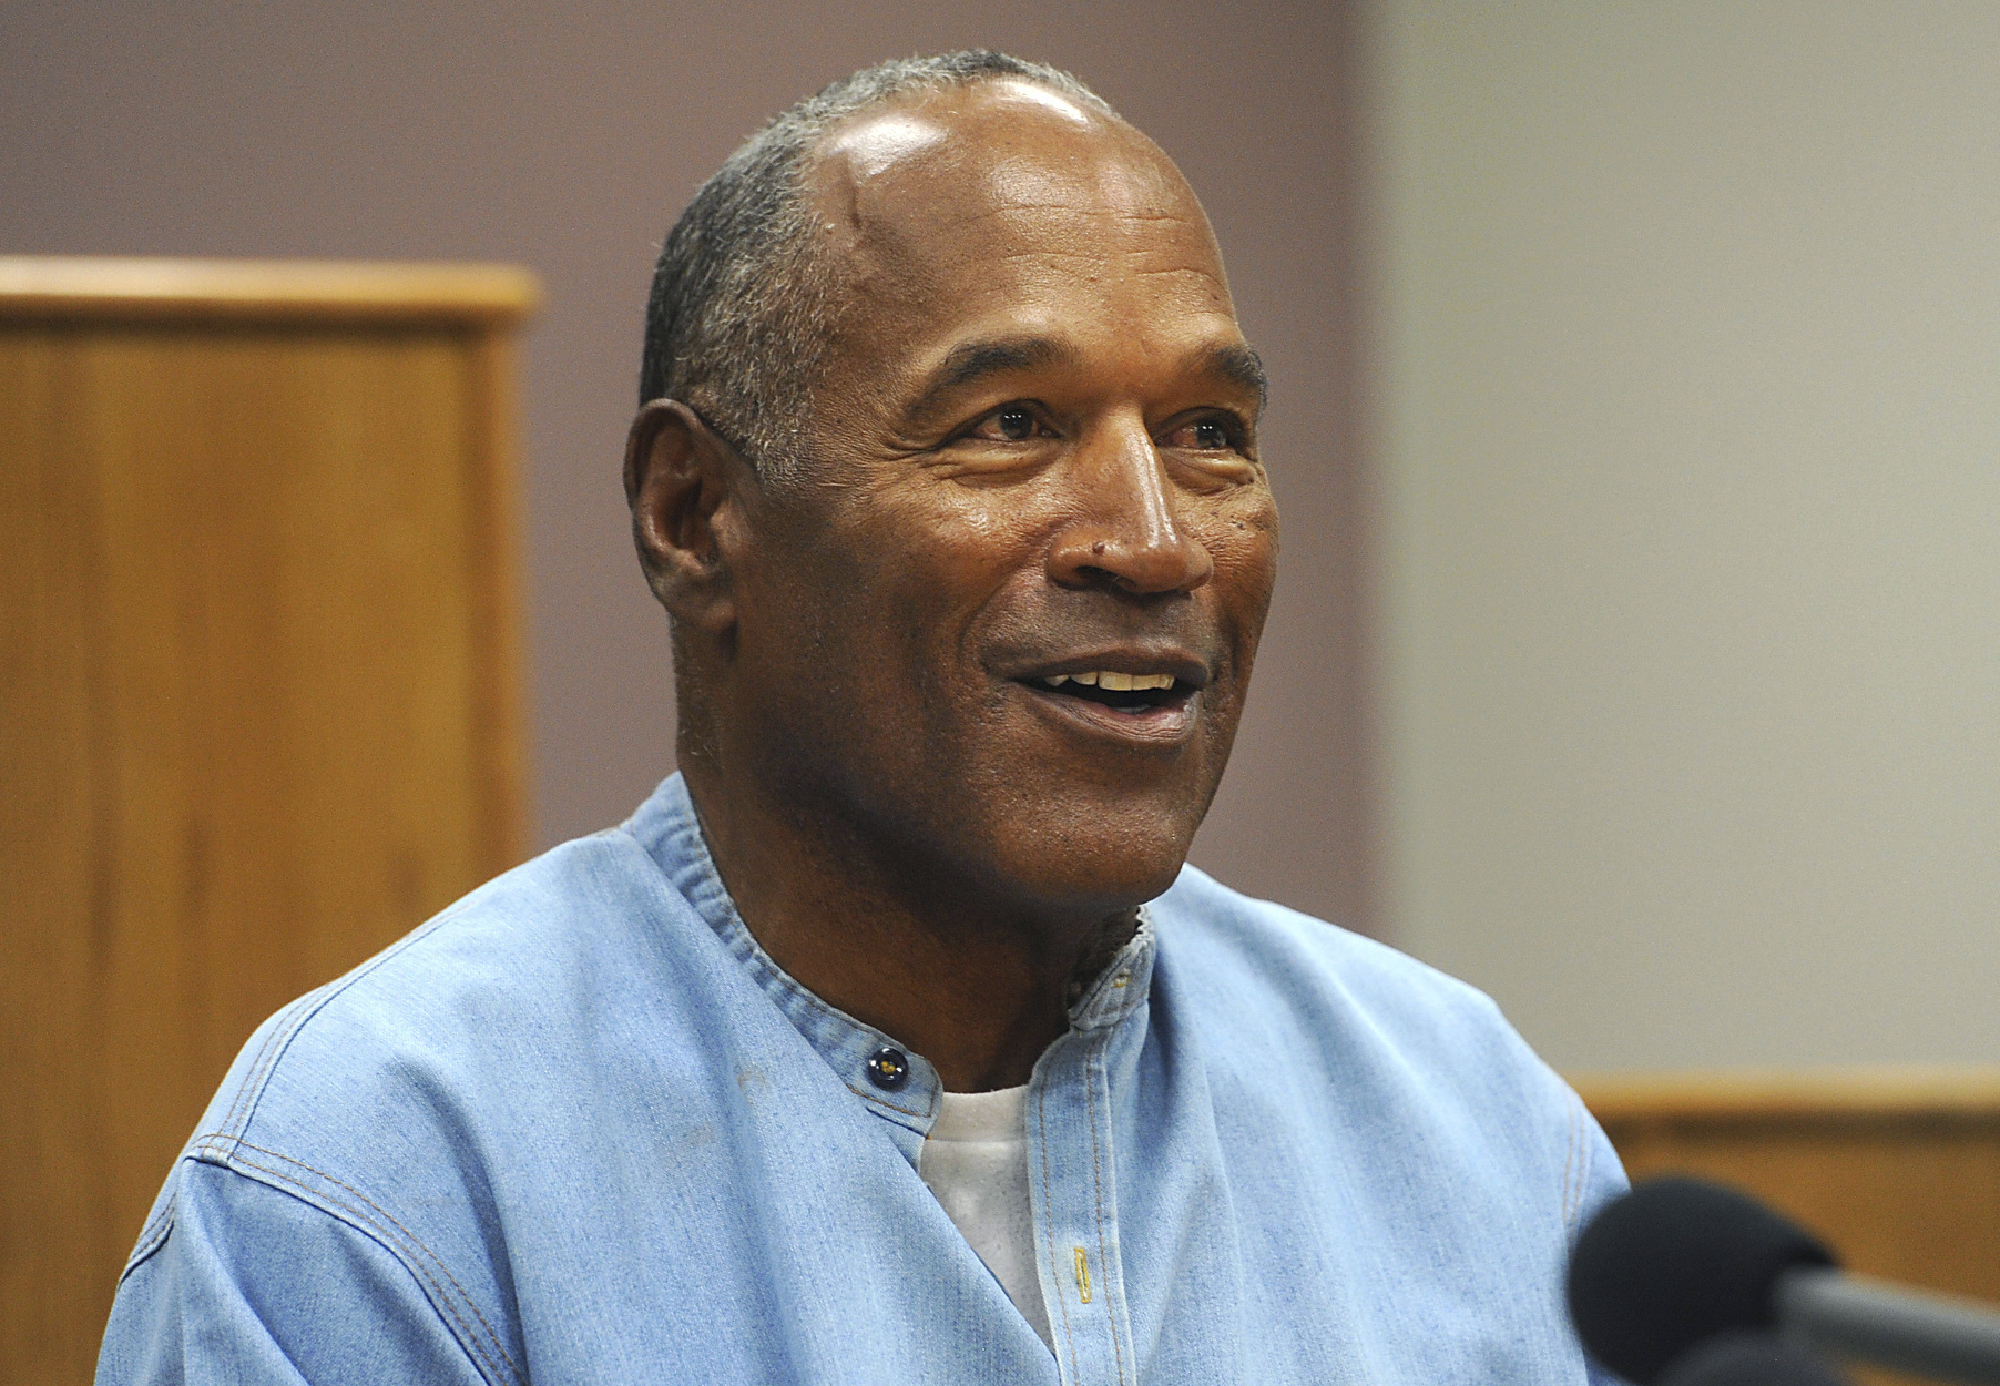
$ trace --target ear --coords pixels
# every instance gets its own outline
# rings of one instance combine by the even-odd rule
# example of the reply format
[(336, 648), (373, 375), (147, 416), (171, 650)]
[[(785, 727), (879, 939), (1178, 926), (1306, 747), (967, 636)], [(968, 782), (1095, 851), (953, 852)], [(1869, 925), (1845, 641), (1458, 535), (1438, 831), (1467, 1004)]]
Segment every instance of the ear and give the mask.
[(654, 595), (674, 618), (713, 635), (732, 629), (737, 617), (728, 560), (732, 525), (741, 518), (741, 488), (750, 481), (749, 465), (684, 402), (661, 398), (643, 406), (630, 429), (624, 463), (624, 485), (631, 510), (635, 546)]

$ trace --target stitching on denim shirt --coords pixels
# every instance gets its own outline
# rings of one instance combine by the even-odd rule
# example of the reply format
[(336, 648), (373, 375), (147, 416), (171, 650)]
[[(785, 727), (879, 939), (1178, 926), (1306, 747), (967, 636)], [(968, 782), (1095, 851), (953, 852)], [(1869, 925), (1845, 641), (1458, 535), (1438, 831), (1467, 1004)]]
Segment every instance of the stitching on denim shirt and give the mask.
[[(225, 1130), (237, 1132), (247, 1131), (267, 1085), (290, 1045), (316, 1015), (345, 987), (341, 985), (337, 990), (330, 987), (309, 1006), (302, 1004), (296, 1018), (273, 1033), (274, 1043), (267, 1047), (267, 1055), (261, 1060), (261, 1071), (253, 1072), (233, 1102)], [(311, 993), (300, 1002), (313, 999)]]
[[(349, 983), (380, 961), (378, 956), (353, 974), (298, 998), (287, 1009), (291, 1011), (284, 1021), (269, 1031), (222, 1121), (220, 1129), (226, 1131), (234, 1129), (240, 1115), (246, 1126), (261, 1094), (261, 1089), (285, 1048), (310, 1019)], [(406, 938), (388, 952), (399, 951)]]
[[(169, 1197), (157, 1213), (151, 1213), (139, 1236), (135, 1247), (128, 1260), (125, 1271), (121, 1272), (121, 1281), (141, 1257), (141, 1249), (146, 1247), (147, 1240), (163, 1225), (173, 1220), (178, 1193), (173, 1197)], [(175, 1168), (169, 1175), (170, 1182), (176, 1175), (180, 1158), (186, 1157), (183, 1151), (183, 1156), (177, 1158)]]
[(1570, 1209), (1570, 1222), (1574, 1223), (1584, 1212), (1584, 1196), (1590, 1192), (1590, 1173), (1596, 1166), (1596, 1154), (1590, 1145), (1590, 1126), (1592, 1119), (1582, 1099), (1572, 1095), (1576, 1107), (1576, 1197)]
[[(265, 1062), (281, 1035), (293, 1025), (297, 1018), (296, 1012), (282, 1023), (274, 1026), (266, 1033), (243, 1083), (232, 1097), (231, 1103), (221, 1122), (224, 1130), (232, 1127), (251, 1089), (260, 1081)], [(302, 1010), (305, 997), (291, 1004)]]
[(1060, 1292), (1061, 1272), (1056, 1256), (1051, 1187), (1046, 1140), (1046, 1085), (1037, 1095), (1037, 1121), (1042, 1130), (1041, 1150), (1042, 1180), (1044, 1187), (1044, 1215), (1049, 1247), (1050, 1283), (1059, 1289), (1055, 1299), (1062, 1316), (1064, 1337), (1069, 1347), (1072, 1363), (1072, 1374), (1080, 1378), (1082, 1374), (1067, 1310), (1066, 1297)]
[(880, 1095), (863, 1090), (851, 1083), (847, 1083), (843, 1077), (842, 1082), (849, 1090), (866, 1102), (878, 1105), (920, 1121), (931, 1116), (929, 1111), (920, 1112), (896, 1106), (879, 1097)]
[[(1084, 1077), (1093, 1159), (1093, 1189), (1101, 1277), (1106, 1287), (1105, 1312), (1120, 1383), (1126, 1381), (1118, 1335), (1113, 1301), (1108, 1292), (1112, 1282), (1112, 1272), (1104, 1235), (1103, 1179), (1095, 1107), (1095, 1076), (1092, 1070), (1105, 1071), (1103, 1060), (1108, 1047), (1110, 1035), (1107, 1030), (1099, 1036), (1094, 1044), (1095, 1053), (1085, 1052)], [(1107, 1080), (1107, 1116), (1109, 1097)]]
[[(747, 944), (735, 955), (760, 978), (767, 978), (782, 991), (786, 999), (804, 1003), (838, 1026), (889, 1043), (897, 1042), (874, 1027), (869, 1027), (834, 1008), (782, 971), (755, 940), (739, 917), (731, 917), (731, 933), (740, 935), (740, 939), (725, 938), (723, 942), (733, 948)], [(938, 1103), (937, 1092), (930, 1092), (927, 1108), (921, 1111), (899, 1106), (876, 1094), (855, 1086), (836, 1071), (844, 1085), (862, 1099), (918, 1120), (926, 1120), (934, 1116)], [(823, 1059), (827, 1056), (814, 1044)]]
[[(768, 955), (741, 917), (717, 871), (691, 797), (667, 811), (668, 821), (662, 836), (678, 849), (681, 864), (674, 870), (657, 870), (718, 938), (732, 958), (748, 970), (766, 996), (796, 1030), (800, 1026), (785, 1010), (787, 1003), (801, 1002), (847, 1033), (871, 1036), (881, 1044), (901, 1043), (833, 1007), (789, 975)], [(939, 1106), (938, 1090), (931, 1090), (925, 1110), (901, 1106), (849, 1080), (815, 1039), (800, 1033), (848, 1090), (863, 1101), (917, 1121), (931, 1121)], [(651, 853), (627, 827), (627, 834), (652, 861)], [(704, 905), (718, 906), (713, 914)]]
[[(511, 1379), (522, 1379), (499, 1337), (474, 1300), (440, 1258), (395, 1217), (355, 1187), (318, 1168), (277, 1151), (258, 1146), (238, 1137), (221, 1136), (234, 1147), (253, 1151), (307, 1171), (351, 1194), (402, 1235), (407, 1249), (413, 1248), (430, 1260), (478, 1321)], [(387, 1236), (389, 1231), (378, 1220), (350, 1203), (279, 1170), (272, 1169), (232, 1152), (221, 1158), (256, 1169), (322, 1198)], [(445, 1302), (445, 1308), (467, 1338), (473, 1341), (484, 1357), (485, 1348), (427, 1267), (419, 1264), (412, 1267), (437, 1293), (437, 1297)]]
[(1569, 1118), (1562, 1188), (1562, 1215), (1565, 1232), (1573, 1228), (1575, 1216), (1581, 1205), (1584, 1182), (1581, 1172), (1577, 1167), (1585, 1146), (1581, 1101), (1572, 1093), (1568, 1102)]
[(1561, 1172), (1559, 1190), (1559, 1210), (1563, 1227), (1566, 1231), (1570, 1225), (1571, 1180), (1575, 1156), (1575, 1119), (1573, 1110), (1568, 1113), (1565, 1129), (1565, 1157)]
[[(472, 1342), (472, 1351), (467, 1354), (473, 1356), (482, 1376), (490, 1378), (499, 1374), (498, 1369), (435, 1279), (423, 1265), (407, 1254), (407, 1248), (388, 1247), (392, 1254), (427, 1285), (434, 1312), (440, 1300), (444, 1302), (444, 1311), (458, 1328), (454, 1338), (465, 1352), (468, 1339)], [(390, 1239), (386, 1230), (340, 1199), (291, 1176), (239, 1156), (232, 1162), (261, 1172), (280, 1182), (325, 1201), (360, 1224), (364, 1224), (386, 1242)], [(508, 1362), (508, 1376), (518, 1381)]]
[[(328, 1203), (393, 1243), (394, 1239), (382, 1224), (345, 1200), (290, 1175), (238, 1155), (231, 1155), (227, 1168), (239, 1165), (259, 1171)], [(484, 1363), (483, 1376), (498, 1372), (498, 1367), (487, 1354), (486, 1345), (482, 1344), (427, 1267), (408, 1256), (409, 1245), (399, 1249), (392, 1246), (390, 1250), (402, 1252), (398, 1257), (432, 1289), (435, 1301), (442, 1301), (444, 1310), (457, 1326), (461, 1337), (470, 1342)], [(463, 1299), (493, 1340), (492, 1347), (506, 1367), (504, 1375), (519, 1381), (519, 1375), (490, 1325), (441, 1260), (387, 1213), (381, 1215), (408, 1239), (409, 1244), (430, 1258)], [(344, 1183), (310, 1166), (274, 1151), (268, 1151), (239, 1140), (236, 1144), (299, 1166), (351, 1192), (380, 1211), (379, 1207)]]
[(324, 1171), (277, 1151), (264, 1148), (238, 1138), (236, 1144), (306, 1170), (349, 1192), (366, 1204), (400, 1231), (414, 1247), (430, 1258), (479, 1321), (481, 1326), (492, 1340), (494, 1350), (510, 1371), (518, 1374), (496, 1331), (481, 1312), (476, 1302), (451, 1273), (445, 1263), (406, 1227), (385, 1209), (354, 1187)]
[(292, 1002), (296, 1014), (270, 1031), (241, 1087), (235, 1095), (219, 1129), (224, 1133), (247, 1129), (260, 1102), (263, 1089), (287, 1048), (311, 1020), (340, 994), (403, 951), (424, 940), (463, 911), (468, 901), (461, 900), (343, 977)]
[[(1121, 971), (1129, 978), (1138, 972), (1140, 963), (1135, 959), (1147, 957), (1157, 951), (1157, 934), (1145, 906), (1141, 906), (1139, 928), (1107, 965), (1085, 1000), (1070, 1018), (1073, 1026), (1082, 1032), (1115, 1027), (1140, 1005), (1140, 988), (1116, 985), (1115, 979)], [(1151, 969), (1149, 965), (1146, 993), (1150, 993)], [(1114, 995), (1119, 991), (1126, 992), (1122, 997)]]
[[(888, 1043), (894, 1042), (893, 1038), (872, 1027), (868, 1027), (832, 1007), (779, 969), (749, 934), (747, 927), (738, 920), (733, 923), (753, 949), (742, 959), (783, 989), (787, 998), (803, 1002), (837, 1025)], [(836, 1074), (848, 1089), (865, 1100), (919, 1120), (928, 1119), (935, 1113), (938, 1100), (935, 1092), (931, 1092), (928, 1107), (922, 1111), (901, 1107), (873, 1093), (855, 1086), (836, 1070)], [(814, 1043), (814, 1048), (825, 1060), (826, 1056)]]
[[(173, 1211), (175, 1200), (170, 1199), (166, 1210), (153, 1220), (142, 1233), (138, 1244), (120, 1273), (118, 1284), (122, 1287), (126, 1280), (148, 1259), (167, 1243), (172, 1233), (175, 1222)], [(150, 1246), (148, 1242), (149, 1236), (153, 1237)]]
[(1590, 1133), (1592, 1120), (1579, 1097), (1574, 1102), (1577, 1160), (1571, 1207), (1571, 1221), (1573, 1225), (1581, 1218), (1587, 1193), (1591, 1159)]
[(1590, 1136), (1594, 1120), (1589, 1114), (1580, 1097), (1574, 1097), (1577, 1131), (1578, 1169), (1572, 1214), (1572, 1223), (1581, 1216), (1594, 1164), (1594, 1151)]

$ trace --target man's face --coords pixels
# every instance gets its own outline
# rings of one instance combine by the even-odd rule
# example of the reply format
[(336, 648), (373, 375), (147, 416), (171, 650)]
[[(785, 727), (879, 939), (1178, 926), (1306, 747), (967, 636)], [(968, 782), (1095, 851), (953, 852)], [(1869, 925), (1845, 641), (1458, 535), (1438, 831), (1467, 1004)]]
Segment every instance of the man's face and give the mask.
[(1276, 569), (1276, 509), (1255, 447), (1262, 378), (1239, 330), (1206, 219), (1177, 171), (1136, 131), (1083, 113), (1040, 87), (996, 81), (866, 113), (828, 143), (813, 171), (821, 236), (846, 286), (811, 421), (812, 457), (795, 476), (763, 483), (750, 506), (755, 558), (732, 575), (738, 613), (728, 737), (767, 789), (806, 814), (847, 825), (892, 873), (1005, 906), (1099, 915), (1149, 899), (1171, 883), (1218, 784), (1234, 735)]

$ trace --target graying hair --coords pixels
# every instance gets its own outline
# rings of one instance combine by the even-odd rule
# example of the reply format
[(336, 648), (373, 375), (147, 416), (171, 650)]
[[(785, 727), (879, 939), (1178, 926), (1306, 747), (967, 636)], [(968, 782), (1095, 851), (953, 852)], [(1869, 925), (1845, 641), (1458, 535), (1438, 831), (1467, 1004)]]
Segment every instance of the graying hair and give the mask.
[(857, 72), (782, 112), (741, 145), (697, 193), (670, 231), (656, 265), (647, 314), (639, 402), (670, 396), (690, 406), (765, 474), (782, 474), (800, 460), (838, 283), (815, 246), (803, 178), (814, 150), (836, 125), (866, 108), (913, 93), (1009, 77), (1054, 90), (1106, 116), (1117, 118), (1110, 105), (1067, 72), (988, 50), (969, 50), (935, 56), (893, 60)]

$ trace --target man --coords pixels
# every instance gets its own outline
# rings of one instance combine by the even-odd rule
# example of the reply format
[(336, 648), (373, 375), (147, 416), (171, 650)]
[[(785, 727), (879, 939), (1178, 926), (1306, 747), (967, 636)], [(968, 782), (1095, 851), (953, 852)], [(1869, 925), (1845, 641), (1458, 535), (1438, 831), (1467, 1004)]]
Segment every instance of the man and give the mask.
[(1069, 77), (990, 53), (873, 68), (778, 117), (700, 191), (661, 255), (625, 481), (646, 576), (673, 620), (682, 767), (624, 827), (561, 848), (485, 887), (366, 966), (281, 1013), (252, 1039), (162, 1194), (120, 1289), (99, 1380), (1560, 1383), (1587, 1379), (1556, 1294), (1568, 1236), (1622, 1176), (1589, 1116), (1478, 995), (1380, 946), (1228, 891), (1182, 863), (1228, 758), (1276, 570), (1276, 511), (1255, 437), (1264, 379), (1238, 327), (1205, 216), (1166, 156)]

